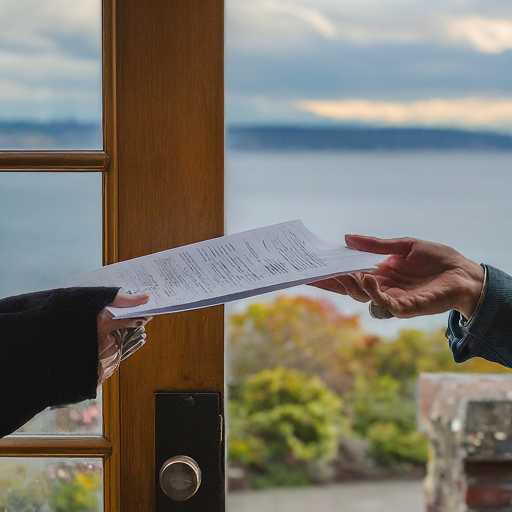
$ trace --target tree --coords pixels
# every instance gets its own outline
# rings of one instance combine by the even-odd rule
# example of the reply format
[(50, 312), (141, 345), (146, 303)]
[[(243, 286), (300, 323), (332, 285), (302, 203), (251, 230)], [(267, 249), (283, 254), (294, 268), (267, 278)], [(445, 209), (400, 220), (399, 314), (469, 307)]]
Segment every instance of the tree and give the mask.
[(245, 378), (261, 371), (266, 368), (282, 367), (315, 373), (332, 389), (341, 394), (352, 389), (354, 375), (360, 372), (368, 363), (365, 359), (366, 350), (379, 341), (377, 337), (369, 335), (362, 330), (357, 316), (343, 315), (328, 301), (302, 297), (281, 296), (270, 304), (260, 303), (251, 305), (245, 313), (230, 316), (228, 355), (229, 356), (231, 383), (241, 382)]

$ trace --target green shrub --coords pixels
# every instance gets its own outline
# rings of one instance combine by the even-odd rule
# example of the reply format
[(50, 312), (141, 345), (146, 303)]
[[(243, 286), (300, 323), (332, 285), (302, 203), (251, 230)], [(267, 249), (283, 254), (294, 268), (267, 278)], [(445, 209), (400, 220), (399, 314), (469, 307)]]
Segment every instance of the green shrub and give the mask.
[(98, 492), (102, 489), (101, 474), (94, 474), (76, 473), (70, 482), (59, 480), (54, 484), (54, 493), (53, 497), (55, 512), (93, 512), (99, 509), (101, 501)]
[(340, 435), (344, 428), (341, 399), (324, 384), (319, 377), (308, 375), (298, 371), (278, 367), (270, 370), (265, 370), (247, 379), (240, 387), (237, 400), (232, 400), (230, 404), (230, 426), (228, 447), (230, 459), (236, 463), (249, 466), (263, 473), (267, 477), (255, 480), (255, 485), (267, 485), (277, 481), (289, 484), (303, 485), (306, 472), (304, 463), (308, 461), (327, 463), (334, 459), (337, 454)]
[(416, 428), (416, 407), (413, 390), (403, 389), (403, 384), (389, 376), (383, 376), (373, 380), (357, 379), (351, 401), (354, 413), (353, 427), (356, 432), (364, 437), (371, 426), (378, 422), (394, 423), (402, 430), (410, 430)]
[(4, 512), (15, 512), (19, 511), (36, 512), (45, 510), (45, 505), (48, 501), (51, 494), (51, 484), (43, 478), (38, 478), (30, 466), (19, 463), (17, 459), (4, 459), (0, 467), (0, 511)]
[(370, 441), (375, 454), (382, 461), (392, 465), (400, 465), (407, 462), (418, 463), (426, 463), (428, 456), (428, 442), (425, 436), (421, 433), (415, 430), (400, 430), (395, 423), (376, 422), (367, 430), (367, 437)]
[(354, 412), (353, 428), (356, 432), (370, 441), (375, 454), (380, 460), (389, 464), (397, 464), (408, 462), (423, 464), (427, 462), (427, 451), (428, 447), (426, 437), (417, 431), (416, 418), (416, 407), (414, 393), (411, 383), (402, 383), (388, 376), (384, 376), (371, 381), (360, 379), (356, 382), (356, 386), (352, 401)]
[(291, 467), (283, 463), (274, 463), (266, 465), (264, 473), (257, 473), (253, 475), (252, 480), (253, 487), (257, 489), (262, 489), (276, 487), (305, 487), (311, 484), (307, 470), (303, 467)]
[[(231, 387), (229, 454), (232, 460), (248, 469), (260, 468), (264, 472), (261, 481), (284, 481), (280, 473), (283, 467), (289, 471), (300, 462), (307, 468), (314, 466), (316, 456), (324, 469), (336, 466), (327, 462), (335, 451), (335, 436), (322, 430), (329, 427), (305, 405), (316, 401), (312, 398), (293, 393), (276, 378), (271, 382), (254, 384), (254, 390), (244, 384), (251, 375), (263, 375), (264, 370), (279, 367), (317, 375), (328, 387), (342, 397), (345, 415), (349, 418), (351, 427), (366, 447), (370, 446), (371, 464), (360, 462), (362, 457), (354, 457), (340, 449), (337, 456), (336, 467), (340, 474), (364, 472), (366, 467), (379, 463), (399, 469), (405, 464), (423, 464), (427, 459), (427, 443), (423, 435), (417, 432), (415, 389), (419, 372), (450, 371), (479, 373), (510, 372), (510, 370), (479, 358), (474, 358), (462, 364), (455, 363), (442, 329), (426, 331), (404, 329), (391, 340), (365, 333), (357, 316), (344, 315), (327, 301), (303, 297), (280, 297), (273, 302), (253, 304), (243, 313), (231, 315), (228, 326), (228, 352), (230, 364), (229, 376)], [(342, 442), (357, 442), (347, 427), (342, 435)], [(326, 404), (320, 400), (320, 408), (325, 410)], [(334, 430), (340, 432), (344, 429), (337, 425)], [(340, 411), (332, 417), (342, 417)]]
[(46, 466), (40, 459), (7, 459), (0, 465), (0, 512), (98, 512), (101, 508), (102, 475), (100, 467), (92, 468), (81, 461), (62, 459)]

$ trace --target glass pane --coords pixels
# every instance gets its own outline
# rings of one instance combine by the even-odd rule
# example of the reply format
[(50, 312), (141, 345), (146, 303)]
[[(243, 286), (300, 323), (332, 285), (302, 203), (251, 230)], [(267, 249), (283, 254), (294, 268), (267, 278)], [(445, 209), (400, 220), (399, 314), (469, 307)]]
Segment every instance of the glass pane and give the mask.
[(101, 388), (98, 388), (98, 397), (94, 400), (87, 400), (83, 402), (65, 407), (53, 409), (50, 408), (43, 411), (16, 431), (13, 435), (61, 435), (65, 434), (74, 435), (102, 435), (102, 418), (101, 409), (102, 399)]
[(99, 512), (103, 511), (102, 474), (102, 459), (29, 458), (0, 458), (0, 510), (7, 512), (65, 512)]
[[(512, 175), (512, 92), (507, 74), (511, 43), (499, 34), (511, 31), (512, 3), (477, 0), (470, 2), (379, 1), (283, 0), (227, 0), (226, 5), (226, 224), (228, 234), (297, 218), (324, 240), (343, 244), (346, 232), (385, 237), (411, 236), (448, 244), (472, 259), (512, 272), (510, 228)], [(269, 508), (276, 512), (349, 510), (415, 512), (439, 505), (428, 501), (440, 488), (440, 467), (450, 466), (434, 447), (430, 478), (426, 495), (421, 481), (427, 470), (428, 442), (416, 423), (416, 386), (419, 372), (493, 373), (510, 371), (477, 358), (456, 365), (445, 338), (446, 314), (409, 320), (374, 320), (368, 315), (368, 305), (306, 286), (227, 305), (228, 413), (228, 510), (249, 512)], [(452, 409), (463, 410), (459, 401)]]
[(102, 265), (102, 173), (0, 173), (0, 235), (2, 242), (0, 246), (0, 296), (7, 296), (54, 287), (70, 276), (96, 268)]
[[(0, 173), (0, 283), (0, 298), (28, 292), (58, 287), (66, 277), (102, 266), (102, 173)], [(49, 434), (54, 433), (101, 433), (101, 397), (94, 401), (78, 404), (67, 409), (45, 411), (22, 430), (27, 433)]]
[(17, 0), (3, 0), (0, 26), (0, 149), (98, 149), (102, 148), (101, 121), (102, 117), (101, 34), (101, 0), (43, 0), (36, 2), (21, 2)]

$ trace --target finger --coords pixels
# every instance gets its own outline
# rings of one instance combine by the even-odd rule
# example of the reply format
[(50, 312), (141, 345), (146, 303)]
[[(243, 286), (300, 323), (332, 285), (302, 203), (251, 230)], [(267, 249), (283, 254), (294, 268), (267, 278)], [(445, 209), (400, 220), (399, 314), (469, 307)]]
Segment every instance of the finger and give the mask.
[(100, 342), (100, 351), (103, 350), (111, 344), (110, 338), (114, 339), (112, 335), (113, 331), (122, 330), (128, 328), (139, 328), (146, 325), (153, 317), (142, 317), (140, 318), (134, 318), (115, 320), (111, 319), (100, 324), (98, 330), (98, 334)]
[(345, 287), (334, 277), (311, 283), (308, 285), (315, 287), (328, 291), (336, 293), (343, 295), (348, 295)]
[(403, 275), (399, 274), (394, 270), (384, 266), (382, 264), (378, 264), (376, 268), (366, 274), (370, 275), (376, 278), (379, 285), (379, 289), (382, 291), (386, 291), (387, 288), (396, 287), (400, 288), (404, 288), (409, 284), (410, 280), (405, 279)]
[(113, 302), (112, 302), (107, 306), (123, 308), (128, 307), (133, 307), (147, 303), (149, 299), (149, 294), (134, 295), (123, 293), (125, 292), (119, 292)]
[(115, 351), (113, 350), (117, 349), (116, 338), (112, 332), (107, 331), (100, 334), (98, 340), (99, 344), (98, 349), (100, 356), (105, 353)]
[(354, 299), (360, 302), (369, 302), (370, 298), (361, 285), (360, 279), (357, 278), (356, 275), (352, 275), (348, 274), (348, 275), (337, 276), (336, 278), (344, 287), (349, 295)]
[(396, 254), (404, 256), (410, 252), (416, 239), (408, 238), (384, 239), (373, 237), (358, 235), (345, 235), (345, 241), (348, 247), (357, 250), (379, 254)]
[(403, 309), (398, 301), (394, 298), (380, 290), (377, 280), (372, 275), (368, 275), (363, 278), (362, 286), (373, 302), (377, 305), (384, 308), (398, 318), (407, 316), (403, 314)]
[(100, 360), (98, 367), (99, 378), (98, 381), (98, 385), (100, 385), (107, 379), (112, 375), (119, 366), (120, 361), (121, 357), (121, 351), (118, 350), (117, 352), (111, 355)]
[(109, 336), (101, 341), (99, 347), (99, 358), (102, 359), (109, 357), (118, 351), (120, 349), (117, 345), (113, 336), (109, 334)]
[(136, 328), (144, 326), (153, 318), (151, 317), (141, 317), (137, 318), (130, 318), (126, 319), (112, 320), (109, 326), (110, 331), (115, 330), (127, 328)]

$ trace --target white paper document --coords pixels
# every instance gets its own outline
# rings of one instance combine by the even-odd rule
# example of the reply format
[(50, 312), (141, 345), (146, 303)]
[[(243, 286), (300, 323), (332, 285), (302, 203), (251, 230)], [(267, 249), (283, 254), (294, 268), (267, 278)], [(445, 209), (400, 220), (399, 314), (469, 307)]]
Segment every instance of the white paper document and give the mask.
[(358, 251), (323, 241), (308, 230), (301, 221), (296, 220), (271, 226), (213, 239), (152, 254), (100, 268), (77, 276), (66, 282), (66, 286), (117, 286), (127, 293), (149, 293), (151, 297), (147, 304), (133, 308), (110, 308), (116, 319), (164, 314), (216, 305), (269, 292), (283, 289), (337, 275), (371, 269), (385, 257)]

